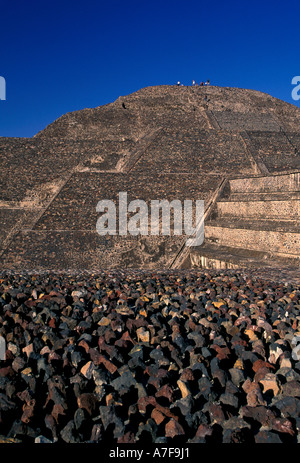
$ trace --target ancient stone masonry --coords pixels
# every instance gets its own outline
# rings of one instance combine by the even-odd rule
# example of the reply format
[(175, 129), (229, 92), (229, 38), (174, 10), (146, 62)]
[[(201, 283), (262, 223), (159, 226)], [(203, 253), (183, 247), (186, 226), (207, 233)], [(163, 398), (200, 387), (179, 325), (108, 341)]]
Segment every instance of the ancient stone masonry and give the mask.
[(192, 250), (190, 256), (191, 261), (195, 266), (208, 267), (238, 268), (250, 265), (254, 266), (277, 267), (287, 265), (299, 267), (300, 245), (300, 231), (299, 227), (300, 215), (300, 173), (291, 173), (249, 178), (233, 179), (229, 180), (230, 195), (217, 201), (206, 224), (205, 231), (205, 245), (201, 248)]
[[(130, 95), (120, 97), (113, 103), (95, 108), (72, 112), (62, 116), (32, 138), (0, 138), (1, 185), (0, 194), (0, 258), (2, 269), (55, 269), (136, 267), (155, 268), (190, 266), (247, 266), (259, 262), (260, 266), (296, 262), (299, 257), (299, 197), (300, 143), (299, 108), (257, 91), (233, 88), (159, 86), (142, 89)], [(201, 248), (185, 249), (186, 236), (100, 237), (96, 232), (96, 203), (102, 199), (116, 199), (120, 191), (127, 191), (129, 199), (142, 199), (148, 203), (154, 199), (204, 200), (206, 209), (205, 242)]]

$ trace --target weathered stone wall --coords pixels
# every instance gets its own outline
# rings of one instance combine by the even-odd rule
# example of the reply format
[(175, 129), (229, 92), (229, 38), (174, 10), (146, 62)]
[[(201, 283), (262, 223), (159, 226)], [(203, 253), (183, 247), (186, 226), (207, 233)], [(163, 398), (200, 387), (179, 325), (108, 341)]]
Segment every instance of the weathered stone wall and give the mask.
[(290, 136), (282, 132), (276, 133), (277, 132), (247, 131), (255, 152), (262, 160), (270, 172), (283, 171), (291, 170), (300, 168), (300, 147), (299, 140), (295, 137)]
[(207, 201), (216, 188), (221, 178), (217, 176), (207, 176), (200, 180), (197, 174), (182, 175), (178, 174), (163, 174), (152, 175), (145, 173), (138, 175), (123, 173), (109, 173), (84, 172), (74, 174), (66, 184), (35, 226), (34, 229), (67, 230), (95, 230), (97, 219), (100, 215), (96, 211), (96, 204), (103, 199), (109, 199), (117, 203), (119, 192), (128, 192), (128, 202), (137, 199), (145, 200), (149, 205), (150, 200), (177, 199), (183, 202), (187, 199), (195, 200), (197, 199)]
[(210, 226), (205, 226), (205, 239), (208, 239), (221, 245), (247, 249), (273, 252), (281, 254), (289, 254), (295, 256), (295, 257), (300, 256), (300, 234), (290, 233), (282, 231), (262, 230), (252, 229), (216, 227)]
[(148, 236), (143, 238), (131, 236), (122, 237), (116, 236), (108, 238), (99, 236), (95, 231), (87, 231), (83, 230), (77, 231), (28, 230), (18, 232), (2, 257), (2, 268), (21, 270), (27, 269), (40, 270), (62, 270), (67, 269), (76, 270), (83, 269), (93, 271), (100, 268), (106, 269), (113, 268), (166, 268), (175, 257), (178, 249), (182, 243), (182, 239), (178, 237)]
[(232, 179), (228, 180), (227, 198), (219, 198), (205, 222), (205, 239), (203, 245), (190, 250), (190, 264), (196, 267), (223, 268), (239, 268), (253, 266), (258, 268), (262, 266), (277, 267), (288, 265), (294, 267), (299, 267), (300, 249), (300, 234), (299, 229), (300, 207), (300, 194), (299, 173)]
[[(150, 199), (190, 199), (202, 199), (209, 205), (225, 178), (230, 179), (231, 203), (220, 205), (218, 223), (210, 222), (211, 230), (225, 237), (230, 235), (234, 247), (239, 234), (237, 219), (251, 218), (257, 224), (255, 232), (267, 233), (265, 225), (257, 228), (258, 219), (269, 213), (270, 222), (280, 217), (281, 227), (277, 233), (285, 232), (288, 243), (294, 232), (281, 222), (299, 219), (299, 209), (291, 201), (299, 197), (299, 173), (285, 176), (262, 177), (256, 174), (297, 170), (299, 166), (300, 131), (299, 123), (300, 109), (262, 93), (250, 90), (215, 87), (192, 87), (161, 86), (142, 89), (130, 95), (120, 97), (113, 103), (92, 109), (86, 109), (65, 114), (31, 139), (0, 138), (0, 155), (2, 179), (0, 194), (0, 233), (2, 266), (9, 268), (54, 268), (165, 267), (172, 263), (184, 245), (185, 237), (128, 237), (103, 240), (95, 231), (97, 218), (96, 205), (100, 199), (116, 200), (119, 192), (128, 191), (128, 200), (143, 199), (149, 204)], [(252, 226), (248, 220), (249, 237), (245, 225), (240, 236), (240, 245), (254, 242)], [(277, 236), (268, 243), (279, 250), (281, 237)], [(232, 204), (241, 199), (247, 201), (260, 200), (255, 204)], [(274, 197), (274, 191), (286, 195), (280, 198)], [(268, 208), (262, 201), (267, 198), (271, 200)], [(227, 231), (226, 220), (230, 220), (231, 232)], [(249, 177), (241, 179), (233, 179), (238, 176)], [(290, 246), (282, 243), (283, 248)]]
[(281, 129), (277, 121), (273, 118), (272, 114), (256, 113), (249, 113), (235, 112), (231, 110), (225, 111), (214, 111), (214, 116), (215, 116), (220, 127), (224, 130), (250, 130), (273, 131), (277, 132)]
[(296, 173), (286, 174), (267, 176), (232, 179), (230, 181), (230, 190), (232, 195), (239, 194), (265, 193), (274, 192), (272, 193), (281, 192), (293, 192), (300, 191), (300, 173), (298, 172)]
[(300, 201), (296, 200), (284, 200), (252, 201), (226, 201), (218, 202), (217, 207), (217, 213), (219, 217), (240, 217), (258, 219), (268, 219), (272, 220), (276, 219), (295, 220), (300, 220)]
[[(200, 130), (193, 127), (184, 130), (180, 128), (164, 130), (158, 134), (147, 150), (135, 165), (133, 171), (140, 172), (146, 171), (151, 172), (180, 172), (185, 173), (192, 172), (204, 173), (233, 174), (241, 170), (245, 173), (254, 173), (253, 169), (243, 142), (239, 134), (234, 132), (228, 132), (212, 130)], [(199, 181), (203, 181), (200, 175)]]

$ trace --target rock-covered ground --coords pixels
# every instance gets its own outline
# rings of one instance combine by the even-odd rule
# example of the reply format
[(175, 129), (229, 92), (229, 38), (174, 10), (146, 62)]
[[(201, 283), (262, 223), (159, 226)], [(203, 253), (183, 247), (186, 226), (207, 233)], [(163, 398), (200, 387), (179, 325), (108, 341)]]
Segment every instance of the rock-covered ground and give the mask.
[(300, 437), (300, 285), (293, 282), (277, 282), (258, 277), (255, 273), (246, 275), (235, 271), (205, 271), (133, 272), (100, 272), (96, 274), (54, 273), (34, 274), (0, 273), (0, 334), (6, 341), (6, 359), (0, 361), (0, 442), (114, 442), (118, 443), (261, 442), (298, 442)]

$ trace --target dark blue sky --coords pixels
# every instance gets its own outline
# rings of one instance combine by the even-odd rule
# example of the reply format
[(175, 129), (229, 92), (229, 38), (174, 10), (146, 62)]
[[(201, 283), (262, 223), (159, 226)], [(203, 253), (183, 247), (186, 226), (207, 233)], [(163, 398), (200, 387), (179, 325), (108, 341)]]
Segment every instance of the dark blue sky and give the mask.
[(0, 136), (31, 137), (61, 115), (69, 111), (102, 105), (113, 101), (119, 96), (131, 93), (145, 86), (165, 84), (175, 84), (178, 80), (189, 86), (194, 78), (198, 82), (209, 79), (212, 85), (239, 87), (259, 90), (299, 106), (291, 97), (293, 75), (300, 75), (299, 14), (299, 1), (257, 0), (199, 1), (91, 0), (0, 0), (0, 75), (6, 79), (7, 91), (7, 101), (0, 101)]

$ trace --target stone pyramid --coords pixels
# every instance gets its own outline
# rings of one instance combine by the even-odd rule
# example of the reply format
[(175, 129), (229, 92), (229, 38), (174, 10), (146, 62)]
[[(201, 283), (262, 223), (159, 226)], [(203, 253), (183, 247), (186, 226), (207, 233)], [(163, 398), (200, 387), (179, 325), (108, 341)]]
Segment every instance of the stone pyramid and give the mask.
[[(92, 109), (86, 109), (65, 114), (32, 138), (0, 138), (1, 179), (0, 202), (0, 257), (2, 269), (17, 270), (86, 270), (128, 268), (158, 269), (199, 267), (228, 268), (267, 266), (298, 265), (300, 256), (300, 235), (299, 231), (300, 197), (300, 109), (264, 93), (239, 88), (166, 86), (147, 87), (127, 96), (119, 97), (115, 102)], [(127, 192), (128, 200), (143, 199), (148, 205), (151, 200), (205, 200), (205, 239), (202, 246), (186, 247), (186, 236), (100, 236), (96, 229), (97, 217), (96, 204), (103, 199), (110, 199), (117, 203), (119, 192)]]

